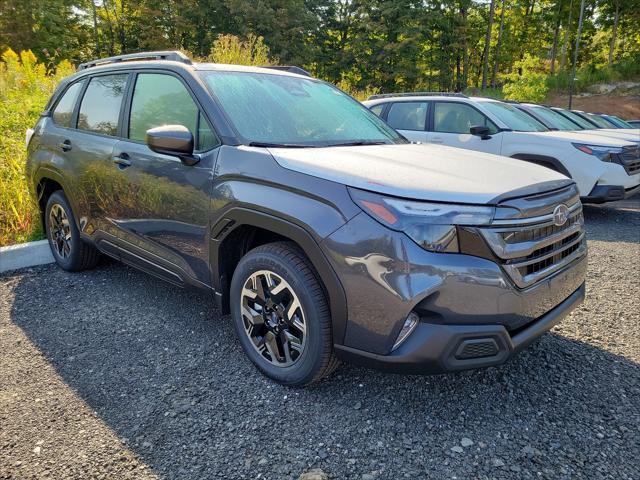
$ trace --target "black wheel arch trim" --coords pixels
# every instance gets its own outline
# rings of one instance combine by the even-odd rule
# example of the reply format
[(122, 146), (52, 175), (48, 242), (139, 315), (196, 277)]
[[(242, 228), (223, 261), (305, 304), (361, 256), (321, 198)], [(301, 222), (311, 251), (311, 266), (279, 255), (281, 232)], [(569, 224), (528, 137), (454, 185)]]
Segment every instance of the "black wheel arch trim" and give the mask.
[(550, 168), (557, 171), (570, 178), (573, 178), (569, 172), (563, 164), (557, 159), (553, 157), (542, 155), (522, 153), (520, 154), (515, 154), (510, 157), (513, 158), (533, 163)]
[(220, 248), (225, 238), (239, 226), (251, 226), (263, 229), (286, 237), (297, 243), (309, 259), (318, 274), (329, 297), (329, 305), (331, 313), (333, 337), (334, 344), (342, 344), (346, 330), (347, 314), (347, 304), (346, 295), (338, 277), (316, 240), (305, 228), (273, 215), (241, 207), (232, 207), (212, 226), (211, 232), (217, 234), (210, 236), (210, 267), (212, 274), (212, 285), (215, 291), (219, 307), (222, 307), (223, 297), (227, 294), (230, 280), (225, 278), (219, 256)]

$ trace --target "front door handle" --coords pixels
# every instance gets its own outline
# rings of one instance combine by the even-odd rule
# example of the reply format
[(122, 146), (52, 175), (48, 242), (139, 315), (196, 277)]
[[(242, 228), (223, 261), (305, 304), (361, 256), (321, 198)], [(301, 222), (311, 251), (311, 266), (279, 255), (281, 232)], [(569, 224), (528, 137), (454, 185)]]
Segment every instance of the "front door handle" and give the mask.
[(437, 138), (432, 138), (430, 141), (430, 143), (442, 144), (444, 141), (444, 139), (440, 137), (435, 137)]
[(129, 155), (125, 152), (123, 152), (118, 155), (113, 156), (112, 158), (113, 162), (119, 166), (121, 168), (125, 168), (131, 166), (131, 162), (129, 158)]
[(59, 145), (63, 152), (71, 151), (72, 147), (70, 140), (67, 139), (62, 142)]

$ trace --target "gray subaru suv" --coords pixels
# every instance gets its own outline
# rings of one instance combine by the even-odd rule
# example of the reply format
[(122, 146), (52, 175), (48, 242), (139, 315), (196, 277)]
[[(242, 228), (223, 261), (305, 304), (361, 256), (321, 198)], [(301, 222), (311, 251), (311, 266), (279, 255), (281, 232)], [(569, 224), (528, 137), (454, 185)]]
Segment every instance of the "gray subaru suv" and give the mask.
[(439, 373), (501, 364), (553, 326), (584, 299), (586, 253), (581, 202), (574, 182), (547, 168), (489, 154), (441, 146), (412, 144), (347, 94), (297, 68), (265, 68), (197, 63), (176, 52), (152, 52), (101, 59), (81, 65), (78, 72), (62, 81), (33, 130), (28, 132), (28, 178), (40, 207), (54, 258), (62, 268), (73, 272), (95, 266), (102, 252), (180, 287), (195, 286), (214, 293), (221, 313), (230, 313), (241, 345), (252, 362), (269, 377), (285, 385), (307, 385), (331, 373), (341, 359), (394, 372)]

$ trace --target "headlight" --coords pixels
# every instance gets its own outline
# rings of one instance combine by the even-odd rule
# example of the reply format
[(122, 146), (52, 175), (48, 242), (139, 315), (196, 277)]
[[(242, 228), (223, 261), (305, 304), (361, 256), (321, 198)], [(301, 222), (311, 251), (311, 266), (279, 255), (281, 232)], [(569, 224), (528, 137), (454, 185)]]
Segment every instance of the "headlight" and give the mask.
[(350, 188), (349, 191), (354, 201), (368, 214), (376, 220), (391, 229), (404, 232), (420, 246), (430, 251), (454, 253), (459, 252), (456, 226), (461, 225), (475, 226), (491, 224), (496, 209), (489, 206), (462, 205), (414, 201), (381, 195), (361, 190)]
[(619, 147), (596, 145), (573, 143), (573, 146), (584, 153), (595, 156), (603, 161), (610, 162), (613, 160), (612, 155), (624, 152), (623, 151), (623, 147)]

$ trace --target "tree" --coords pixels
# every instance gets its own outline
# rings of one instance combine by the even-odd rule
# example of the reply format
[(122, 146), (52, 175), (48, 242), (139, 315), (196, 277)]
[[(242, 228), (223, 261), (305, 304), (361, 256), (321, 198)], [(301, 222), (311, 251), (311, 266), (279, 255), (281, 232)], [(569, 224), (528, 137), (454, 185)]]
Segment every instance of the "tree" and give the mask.
[(484, 48), (483, 59), (482, 82), (482, 90), (486, 89), (487, 85), (487, 79), (489, 60), (489, 52), (491, 37), (493, 22), (494, 13), (495, 7), (495, 0), (491, 0), (487, 25), (487, 29)]

